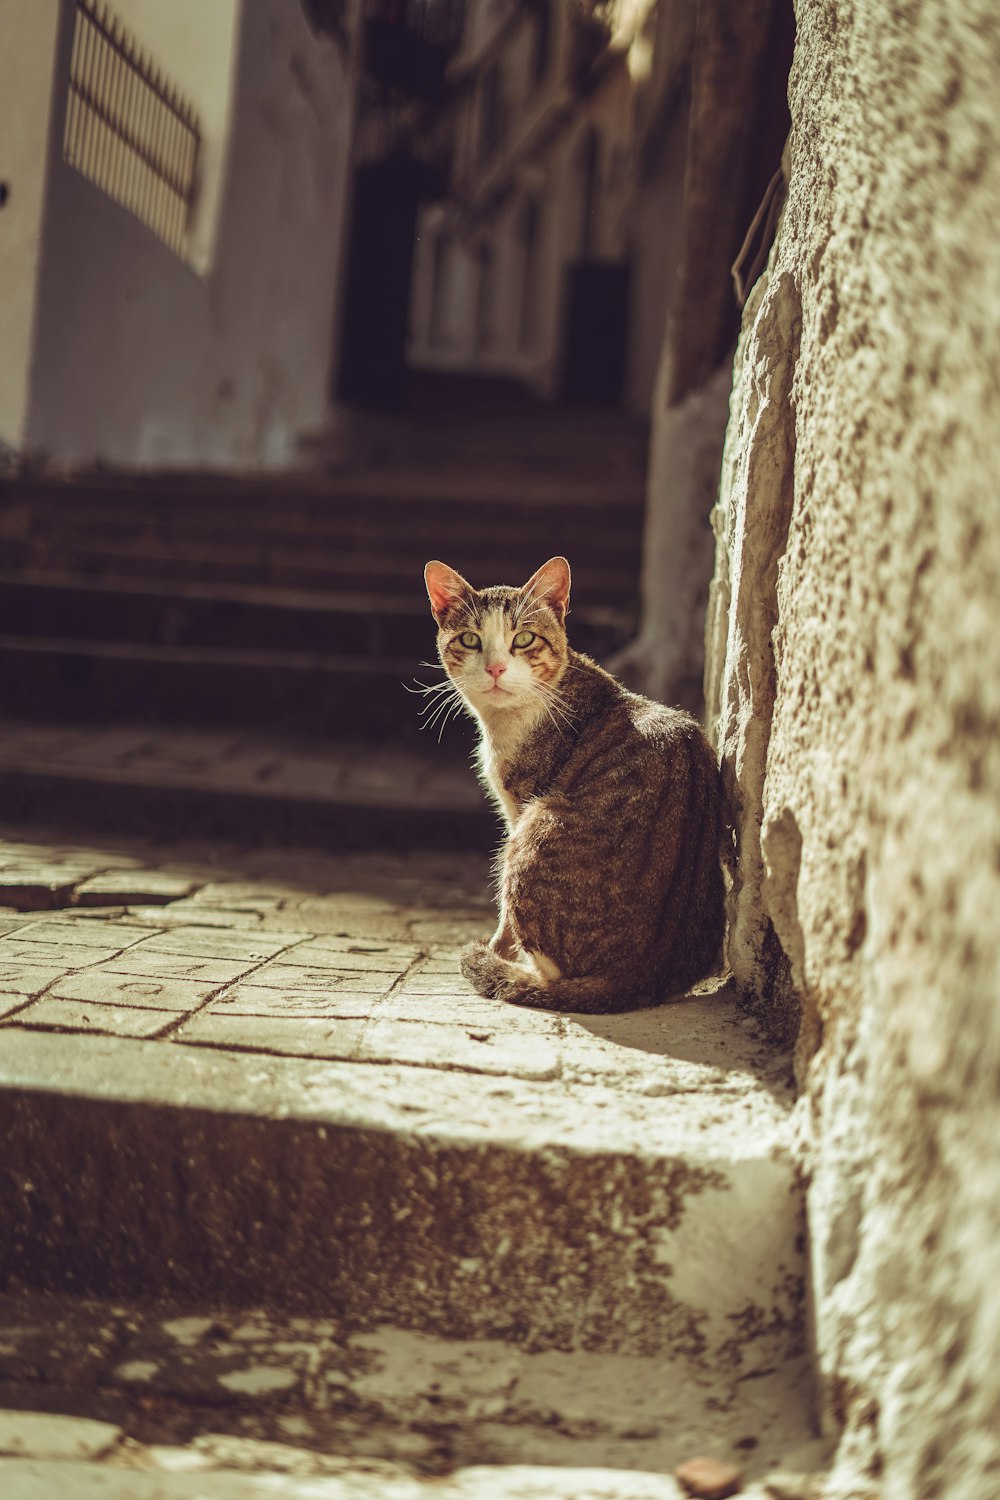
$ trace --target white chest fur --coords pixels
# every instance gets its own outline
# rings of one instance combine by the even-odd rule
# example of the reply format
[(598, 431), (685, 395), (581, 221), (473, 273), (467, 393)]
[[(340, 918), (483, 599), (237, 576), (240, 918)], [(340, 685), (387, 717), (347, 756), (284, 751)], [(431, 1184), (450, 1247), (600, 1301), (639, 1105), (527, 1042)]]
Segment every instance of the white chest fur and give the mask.
[(479, 744), (477, 756), (480, 780), (501, 811), (510, 829), (515, 826), (521, 810), (516, 801), (505, 788), (503, 784), (500, 759), (490, 742), (488, 735), (484, 732)]

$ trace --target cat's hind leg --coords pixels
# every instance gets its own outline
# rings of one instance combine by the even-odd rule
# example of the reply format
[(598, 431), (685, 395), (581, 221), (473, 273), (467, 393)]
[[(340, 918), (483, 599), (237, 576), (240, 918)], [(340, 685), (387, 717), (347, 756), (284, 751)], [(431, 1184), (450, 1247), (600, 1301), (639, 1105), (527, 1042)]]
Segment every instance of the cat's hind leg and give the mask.
[[(513, 983), (538, 983), (538, 975), (533, 966), (504, 957), (494, 946), (495, 938), (488, 942), (479, 940), (469, 943), (462, 951), (460, 962), (461, 971), (478, 993), (488, 998), (509, 999), (507, 991)], [(520, 951), (515, 939), (515, 951)]]
[(488, 945), (491, 951), (505, 959), (516, 960), (521, 952), (521, 945), (505, 901), (501, 898), (498, 926)]
[(625, 1011), (657, 1002), (652, 994), (636, 988), (634, 983), (607, 975), (582, 976), (577, 978), (567, 978), (557, 974), (547, 978), (537, 957), (526, 954), (523, 962), (511, 962), (494, 953), (488, 943), (481, 940), (465, 946), (461, 956), (461, 971), (478, 993), (486, 997), (518, 1005), (567, 1013), (600, 1014)]

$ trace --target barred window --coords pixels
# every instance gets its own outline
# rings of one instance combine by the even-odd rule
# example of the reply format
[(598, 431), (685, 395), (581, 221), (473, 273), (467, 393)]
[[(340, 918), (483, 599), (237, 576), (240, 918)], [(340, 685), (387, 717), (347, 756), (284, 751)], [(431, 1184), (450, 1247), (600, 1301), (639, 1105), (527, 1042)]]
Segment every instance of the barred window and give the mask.
[(93, 0), (77, 0), (63, 148), (64, 158), (85, 177), (147, 226), (178, 256), (186, 256), (191, 213), (195, 198), (201, 137), (198, 119), (191, 107), (131, 39), (109, 9)]

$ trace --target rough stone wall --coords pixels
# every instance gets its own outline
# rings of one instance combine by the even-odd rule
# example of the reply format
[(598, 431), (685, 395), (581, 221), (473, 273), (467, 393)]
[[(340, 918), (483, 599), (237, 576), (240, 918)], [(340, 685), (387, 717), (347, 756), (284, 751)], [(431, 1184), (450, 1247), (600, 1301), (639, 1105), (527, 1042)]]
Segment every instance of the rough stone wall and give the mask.
[(1000, 944), (1000, 537), (996, 491), (1000, 385), (1000, 14), (990, 0), (798, 0), (789, 196), (768, 270), (746, 308), (717, 523), (717, 569), (709, 613), (707, 695), (737, 812), (742, 870), (733, 893), (731, 962), (760, 1014), (786, 1030), (803, 1006), (798, 1058), (807, 1145), (816, 1338), (828, 1423), (842, 1426), (838, 1494), (882, 1493), (887, 1500), (984, 1499), (1000, 1492)]

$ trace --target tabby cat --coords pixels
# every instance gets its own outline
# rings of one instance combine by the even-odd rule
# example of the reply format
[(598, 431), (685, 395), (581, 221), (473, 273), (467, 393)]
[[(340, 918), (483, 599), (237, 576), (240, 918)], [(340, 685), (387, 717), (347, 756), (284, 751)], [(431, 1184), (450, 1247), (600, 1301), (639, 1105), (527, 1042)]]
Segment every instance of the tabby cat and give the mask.
[(720, 854), (722, 818), (719, 778), (713, 752), (693, 717), (631, 693), (588, 657), (568, 646), (565, 624), (571, 588), (567, 559), (555, 556), (522, 586), (475, 589), (458, 573), (438, 560), (426, 564), (425, 581), (437, 626), (439, 658), (462, 703), (480, 724), (479, 775), (508, 824), (498, 861), (500, 922), (491, 940), (471, 943), (462, 953), (462, 971), (480, 994), (523, 1005), (584, 1014), (622, 1011), (659, 1003), (712, 972), (719, 962), (724, 920)]

